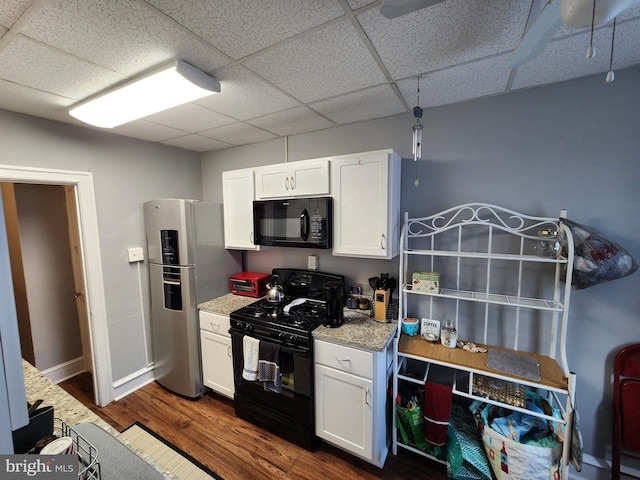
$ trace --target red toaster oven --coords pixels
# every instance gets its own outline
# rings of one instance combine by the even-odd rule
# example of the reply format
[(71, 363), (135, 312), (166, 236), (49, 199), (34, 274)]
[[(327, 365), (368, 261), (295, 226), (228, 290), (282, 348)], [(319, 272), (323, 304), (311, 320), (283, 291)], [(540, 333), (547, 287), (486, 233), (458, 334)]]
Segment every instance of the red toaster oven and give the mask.
[(267, 288), (266, 286), (271, 275), (266, 273), (252, 272), (243, 272), (229, 276), (229, 285), (231, 293), (243, 296), (255, 297), (257, 298), (265, 295)]

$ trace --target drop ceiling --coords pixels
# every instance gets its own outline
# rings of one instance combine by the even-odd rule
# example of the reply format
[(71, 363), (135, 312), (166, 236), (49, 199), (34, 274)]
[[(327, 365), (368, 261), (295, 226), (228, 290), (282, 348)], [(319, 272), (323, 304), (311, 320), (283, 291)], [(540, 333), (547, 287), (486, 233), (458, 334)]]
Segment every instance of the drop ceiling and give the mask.
[[(561, 28), (538, 58), (514, 70), (506, 65), (531, 19), (535, 18), (543, 0), (450, 0), (391, 20), (379, 13), (381, 1), (357, 0), (2, 0), (0, 11), (0, 109), (83, 126), (68, 114), (69, 107), (84, 99), (174, 59), (182, 59), (217, 78), (221, 84), (221, 93), (111, 129), (112, 133), (201, 152), (263, 141), (408, 112), (418, 103), (418, 78), (420, 87), (419, 103), (424, 109), (599, 74), (604, 82), (609, 66), (613, 24), (600, 25), (594, 33), (595, 58), (586, 59), (590, 30)], [(617, 19), (613, 67), (617, 71), (640, 63), (640, 1)]]

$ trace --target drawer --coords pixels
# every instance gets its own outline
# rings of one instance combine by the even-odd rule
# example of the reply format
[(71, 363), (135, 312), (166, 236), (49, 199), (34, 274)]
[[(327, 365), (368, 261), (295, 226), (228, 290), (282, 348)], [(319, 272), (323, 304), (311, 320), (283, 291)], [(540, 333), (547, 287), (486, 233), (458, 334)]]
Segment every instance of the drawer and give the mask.
[(314, 341), (314, 355), (315, 363), (331, 367), (339, 370), (370, 379), (373, 378), (373, 353), (336, 344), (318, 340)]
[(200, 329), (208, 331), (212, 333), (223, 335), (229, 337), (230, 319), (228, 316), (221, 315), (203, 311), (199, 311), (199, 319)]

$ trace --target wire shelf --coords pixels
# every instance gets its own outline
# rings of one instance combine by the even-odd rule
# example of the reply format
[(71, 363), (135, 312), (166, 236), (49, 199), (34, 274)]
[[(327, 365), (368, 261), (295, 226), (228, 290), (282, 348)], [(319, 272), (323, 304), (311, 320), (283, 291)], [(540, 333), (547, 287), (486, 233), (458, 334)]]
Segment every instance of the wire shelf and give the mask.
[(85, 480), (100, 480), (100, 465), (98, 461), (98, 450), (90, 443), (63, 420), (56, 417), (54, 424), (54, 433), (59, 437), (70, 437), (76, 445), (76, 449), (80, 465), (80, 469), (78, 478)]

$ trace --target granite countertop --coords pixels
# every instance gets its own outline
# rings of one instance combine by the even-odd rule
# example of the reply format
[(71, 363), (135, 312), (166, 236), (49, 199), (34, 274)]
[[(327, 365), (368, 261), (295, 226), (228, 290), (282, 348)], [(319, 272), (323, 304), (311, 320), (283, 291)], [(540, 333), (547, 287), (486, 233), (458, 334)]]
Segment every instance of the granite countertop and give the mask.
[(233, 311), (255, 302), (260, 299), (251, 297), (241, 296), (229, 293), (225, 295), (202, 303), (198, 305), (198, 309), (208, 312), (228, 316)]
[[(313, 331), (313, 337), (322, 340), (371, 351), (382, 351), (393, 337), (396, 331), (397, 326), (395, 322), (386, 323), (377, 321), (370, 317), (371, 310), (348, 309), (344, 308), (344, 324), (338, 328), (331, 328), (320, 326)], [(260, 299), (235, 295), (231, 293), (199, 304), (198, 308), (203, 311), (227, 316), (234, 311)]]
[(329, 328), (321, 325), (313, 331), (313, 337), (316, 339), (371, 351), (382, 351), (393, 337), (398, 325), (394, 322), (386, 323), (377, 321), (370, 317), (371, 310), (359, 310), (344, 308), (344, 324), (337, 328)]
[[(121, 437), (120, 433), (85, 406), (78, 400), (48, 378), (23, 358), (23, 371), (27, 402), (33, 405), (39, 398), (43, 400), (42, 407), (49, 406), (54, 406), (54, 417), (63, 421), (71, 428), (82, 423), (93, 423), (112, 435), (164, 475), (165, 479), (172, 480), (176, 479), (175, 475), (162, 467), (153, 459), (138, 450), (129, 442)], [(100, 455), (98, 451), (98, 461), (100, 461)], [(54, 427), (62, 426), (55, 423)]]

